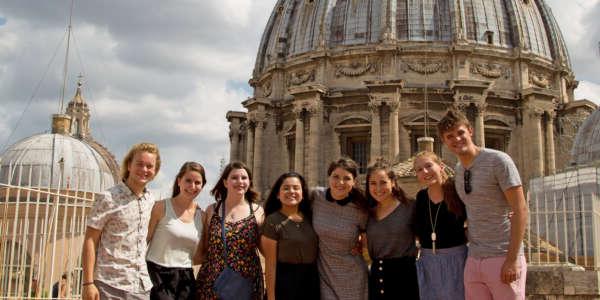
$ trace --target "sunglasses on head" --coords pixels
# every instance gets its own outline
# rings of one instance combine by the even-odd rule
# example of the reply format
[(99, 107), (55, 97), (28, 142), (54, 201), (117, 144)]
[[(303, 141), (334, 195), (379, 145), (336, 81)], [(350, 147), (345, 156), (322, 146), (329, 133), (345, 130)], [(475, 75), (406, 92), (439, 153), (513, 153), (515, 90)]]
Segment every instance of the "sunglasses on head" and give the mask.
[(471, 171), (469, 170), (465, 170), (464, 173), (464, 190), (466, 194), (470, 194), (472, 192), (471, 179)]

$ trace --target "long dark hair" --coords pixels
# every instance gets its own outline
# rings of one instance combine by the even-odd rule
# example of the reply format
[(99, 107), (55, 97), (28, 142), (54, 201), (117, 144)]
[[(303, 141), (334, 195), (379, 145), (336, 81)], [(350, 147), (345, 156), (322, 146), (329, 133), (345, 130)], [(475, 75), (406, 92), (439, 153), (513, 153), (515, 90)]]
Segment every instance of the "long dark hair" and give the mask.
[(354, 203), (360, 208), (366, 212), (370, 211), (369, 210), (369, 205), (366, 199), (362, 190), (359, 186), (357, 181), (358, 171), (359, 168), (357, 163), (349, 157), (342, 157), (336, 161), (331, 162), (328, 168), (327, 173), (328, 176), (331, 176), (331, 174), (335, 169), (340, 168), (352, 174), (355, 184), (352, 188), (349, 195)]
[(312, 213), (309, 196), (310, 197), (307, 185), (304, 178), (299, 174), (295, 172), (289, 172), (281, 175), (275, 182), (272, 187), (269, 195), (264, 205), (264, 211), (266, 216), (280, 210), (282, 206), (280, 199), (278, 199), (278, 195), (280, 191), (282, 185), (286, 178), (296, 178), (300, 181), (301, 185), (302, 193), (302, 199), (300, 203), (298, 208), (301, 213), (306, 217), (310, 219), (312, 218)]
[(447, 167), (443, 162), (438, 155), (433, 152), (427, 151), (423, 151), (415, 154), (415, 163), (417, 158), (426, 157), (430, 159), (435, 163), (442, 167), (441, 173), (443, 182), (442, 185), (442, 189), (444, 194), (444, 198), (443, 200), (446, 204), (450, 212), (459, 217), (467, 216), (466, 215), (465, 207), (463, 203), (460, 199), (455, 187), (454, 178), (449, 176), (443, 169)]
[(227, 197), (227, 189), (224, 184), (224, 182), (228, 177), (231, 172), (236, 169), (243, 169), (247, 172), (250, 183), (249, 187), (245, 194), (245, 199), (250, 203), (256, 202), (259, 198), (259, 194), (253, 190), (252, 174), (249, 168), (245, 164), (241, 162), (235, 161), (227, 164), (221, 174), (219, 179), (213, 188), (210, 193), (214, 196), (217, 202), (224, 201)]
[(197, 172), (201, 175), (202, 179), (202, 187), (204, 187), (206, 183), (205, 169), (204, 168), (200, 163), (189, 161), (190, 162), (185, 162), (181, 167), (175, 179), (173, 186), (172, 193), (172, 197), (176, 197), (180, 192), (180, 188), (178, 184), (178, 180), (182, 178), (188, 171), (193, 171)]
[(390, 164), (382, 158), (378, 158), (375, 162), (367, 168), (366, 185), (366, 197), (368, 202), (373, 209), (376, 206), (377, 202), (370, 193), (369, 188), (369, 181), (372, 173), (380, 170), (384, 171), (393, 184), (392, 190), (392, 194), (394, 198), (403, 204), (408, 204), (409, 200), (402, 188), (400, 188), (398, 181), (398, 177), (392, 169)]

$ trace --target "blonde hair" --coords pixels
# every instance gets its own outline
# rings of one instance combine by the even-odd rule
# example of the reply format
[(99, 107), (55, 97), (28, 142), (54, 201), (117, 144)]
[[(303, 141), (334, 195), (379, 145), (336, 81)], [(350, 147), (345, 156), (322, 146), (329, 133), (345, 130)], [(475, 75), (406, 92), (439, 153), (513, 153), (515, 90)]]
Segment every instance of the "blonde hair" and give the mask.
[(436, 153), (429, 151), (425, 150), (418, 153), (414, 156), (413, 163), (413, 168), (414, 170), (417, 159), (422, 158), (422, 157), (431, 159), (434, 162), (439, 165), (442, 169), (441, 173), (442, 179), (445, 183), (448, 179), (450, 175), (446, 172), (447, 166)]
[(465, 206), (460, 199), (456, 191), (455, 187), (454, 178), (447, 172), (450, 170), (447, 166), (437, 154), (433, 152), (429, 151), (421, 151), (414, 156), (413, 165), (414, 170), (414, 165), (419, 158), (429, 158), (435, 163), (442, 167), (441, 174), (443, 182), (441, 183), (444, 194), (444, 201), (448, 205), (448, 210), (457, 216), (466, 216)]
[(136, 153), (141, 152), (147, 152), (156, 155), (155, 174), (159, 173), (161, 162), (160, 155), (158, 147), (156, 144), (143, 142), (133, 145), (124, 158), (121, 164), (120, 175), (122, 180), (127, 180), (129, 176), (129, 172), (128, 168), (132, 161)]

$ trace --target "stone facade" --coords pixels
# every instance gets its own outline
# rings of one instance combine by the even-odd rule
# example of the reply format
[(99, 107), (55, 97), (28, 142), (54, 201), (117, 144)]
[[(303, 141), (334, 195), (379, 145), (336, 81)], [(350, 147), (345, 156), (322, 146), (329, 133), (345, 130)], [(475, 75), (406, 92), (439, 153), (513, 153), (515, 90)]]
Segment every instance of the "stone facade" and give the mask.
[[(502, 15), (503, 24), (495, 24), (495, 30), (477, 31), (478, 22), (468, 18), (482, 18), (464, 7), (469, 0), (441, 1), (430, 7), (427, 1), (413, 1), (421, 4), (420, 10), (402, 1), (335, 1), (328, 6), (320, 1), (282, 1), (277, 3), (263, 36), (253, 76), (249, 83), (254, 89), (254, 96), (242, 103), (248, 112), (229, 112), (231, 148), (230, 159), (244, 161), (253, 169), (256, 187), (264, 193), (281, 172), (293, 170), (305, 175), (310, 186), (325, 185), (327, 164), (344, 154), (359, 162), (362, 173), (373, 158), (381, 156), (396, 163), (404, 162), (418, 150), (417, 139), (424, 136), (435, 137), (433, 149), (451, 164), (453, 160), (436, 135), (435, 125), (449, 107), (464, 111), (473, 124), (475, 141), (480, 145), (505, 151), (513, 157), (526, 183), (530, 178), (553, 174), (569, 161), (557, 158), (563, 147), (572, 148), (560, 137), (562, 129), (557, 124), (580, 122), (596, 108), (590, 101), (580, 103), (573, 98), (573, 91), (577, 86), (561, 36), (549, 9), (542, 0), (491, 1)], [(423, 18), (448, 26), (431, 26), (431, 37), (425, 21), (419, 34), (403, 35), (403, 25), (416, 29), (410, 16), (421, 13)], [(544, 25), (533, 33), (528, 16), (533, 16)], [(539, 34), (543, 44), (535, 44), (531, 35)]]

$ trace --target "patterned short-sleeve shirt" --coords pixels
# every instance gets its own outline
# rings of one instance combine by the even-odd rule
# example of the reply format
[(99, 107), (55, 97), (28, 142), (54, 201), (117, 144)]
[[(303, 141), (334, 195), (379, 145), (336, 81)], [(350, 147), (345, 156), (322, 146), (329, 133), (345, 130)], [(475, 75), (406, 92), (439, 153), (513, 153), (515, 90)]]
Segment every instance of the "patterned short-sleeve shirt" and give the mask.
[(150, 290), (152, 286), (148, 273), (145, 259), (147, 248), (146, 239), (151, 212), (154, 203), (154, 199), (147, 189), (141, 197), (137, 197), (128, 186), (121, 182), (98, 196), (88, 216), (87, 226), (102, 231), (98, 247), (94, 275), (95, 279), (118, 289), (134, 292), (142, 292)]

